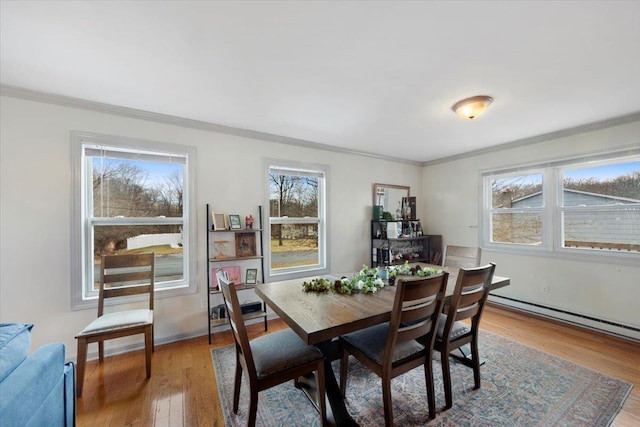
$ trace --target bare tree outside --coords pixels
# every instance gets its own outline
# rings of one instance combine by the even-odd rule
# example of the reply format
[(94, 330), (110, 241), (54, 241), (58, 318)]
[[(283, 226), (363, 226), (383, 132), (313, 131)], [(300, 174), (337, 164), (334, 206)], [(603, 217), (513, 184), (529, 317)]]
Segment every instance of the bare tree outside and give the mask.
[[(183, 193), (182, 170), (176, 170), (159, 181), (150, 179), (149, 175), (153, 162), (146, 168), (141, 165), (146, 162), (134, 162), (127, 160), (95, 157), (93, 167), (93, 216), (97, 218), (115, 218), (119, 217), (132, 218), (181, 217), (183, 210)], [(126, 239), (142, 234), (181, 233), (180, 225), (143, 225), (139, 226), (125, 225), (94, 226), (94, 254), (107, 253), (126, 248)]]
[(318, 216), (319, 178), (314, 176), (295, 173), (290, 174), (276, 173), (269, 173), (270, 201), (269, 212), (272, 222), (270, 229), (270, 234), (272, 258), (271, 268), (281, 268), (305, 265), (318, 265)]

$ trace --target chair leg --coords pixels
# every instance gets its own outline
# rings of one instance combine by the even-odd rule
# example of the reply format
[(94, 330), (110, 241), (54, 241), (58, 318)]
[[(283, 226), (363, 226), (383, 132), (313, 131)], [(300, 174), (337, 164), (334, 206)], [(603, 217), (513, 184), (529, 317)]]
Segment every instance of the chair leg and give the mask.
[(149, 327), (145, 329), (145, 355), (146, 373), (146, 377), (149, 378), (151, 377), (151, 359), (153, 343), (153, 334), (152, 329), (153, 328)]
[(346, 384), (348, 368), (348, 363), (349, 353), (343, 349), (342, 354), (340, 365), (340, 389), (342, 398), (344, 398), (346, 393)]
[(98, 341), (99, 358), (99, 362), (102, 363), (104, 362), (104, 341), (100, 340), (102, 341)]
[(441, 354), (441, 362), (442, 368), (443, 382), (445, 394), (445, 409), (448, 409), (452, 407), (452, 393), (451, 378), (449, 362), (449, 355), (448, 348), (443, 348)]
[(251, 387), (250, 394), (250, 401), (249, 408), (248, 421), (247, 425), (250, 427), (254, 427), (256, 422), (257, 414), (258, 398), (258, 394), (257, 387)]
[(472, 365), (474, 377), (474, 389), (478, 389), (481, 387), (480, 368), (480, 361), (478, 347), (477, 337), (474, 337), (471, 344), (472, 356)]
[(424, 369), (425, 375), (425, 379), (427, 390), (428, 405), (429, 413), (429, 420), (436, 418), (435, 397), (434, 378), (433, 374), (432, 355), (433, 354), (429, 353), (425, 361)]
[(151, 345), (152, 352), (155, 352), (155, 339), (154, 330), (154, 326), (152, 323), (151, 330), (151, 341), (152, 347)]
[(390, 378), (382, 378), (383, 403), (384, 409), (385, 427), (393, 427), (393, 407), (391, 393), (391, 382)]
[(76, 363), (77, 367), (76, 388), (76, 393), (78, 397), (82, 396), (84, 378), (87, 354), (87, 348), (88, 344), (86, 338), (78, 338), (77, 343), (77, 356)]
[(318, 365), (317, 374), (317, 379), (316, 377), (318, 392), (318, 403), (320, 412), (321, 420), (321, 426), (327, 426), (326, 405), (325, 380), (325, 373), (324, 360), (321, 360)]
[(236, 366), (234, 384), (234, 389), (233, 412), (235, 413), (239, 412), (238, 411), (240, 392), (241, 383), (242, 375), (242, 366), (241, 366), (238, 354), (236, 352)]

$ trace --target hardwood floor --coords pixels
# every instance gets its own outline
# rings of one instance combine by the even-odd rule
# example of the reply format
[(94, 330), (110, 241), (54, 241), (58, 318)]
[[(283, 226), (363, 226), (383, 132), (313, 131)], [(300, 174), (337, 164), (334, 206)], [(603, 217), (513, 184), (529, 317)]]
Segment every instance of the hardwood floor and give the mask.
[[(211, 347), (206, 336), (156, 347), (152, 364), (152, 376), (148, 381), (145, 375), (143, 350), (106, 358), (103, 364), (93, 361), (88, 362), (83, 395), (77, 402), (77, 426), (224, 426), (209, 349), (232, 344), (232, 338), (228, 330), (214, 334)], [(640, 426), (640, 344), (597, 333), (530, 315), (490, 305), (485, 310), (481, 325), (484, 329), (592, 369), (632, 383), (635, 387), (611, 426), (617, 427)], [(264, 334), (263, 323), (247, 327), (251, 338)], [(281, 320), (269, 321), (269, 332), (287, 327)]]

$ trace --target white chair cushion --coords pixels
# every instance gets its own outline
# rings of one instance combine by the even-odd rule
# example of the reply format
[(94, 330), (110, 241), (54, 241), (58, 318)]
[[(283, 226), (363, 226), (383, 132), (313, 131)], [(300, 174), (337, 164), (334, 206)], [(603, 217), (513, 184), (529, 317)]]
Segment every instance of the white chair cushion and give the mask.
[(136, 309), (104, 314), (93, 321), (78, 335), (85, 335), (115, 330), (122, 328), (145, 325), (153, 323), (153, 310), (145, 309)]

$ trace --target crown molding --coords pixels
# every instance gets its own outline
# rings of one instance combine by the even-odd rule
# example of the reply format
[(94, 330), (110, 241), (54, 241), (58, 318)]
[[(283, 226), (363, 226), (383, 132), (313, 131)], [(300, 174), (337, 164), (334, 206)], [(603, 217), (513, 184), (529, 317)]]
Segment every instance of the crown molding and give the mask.
[(7, 85), (0, 85), (0, 95), (4, 96), (86, 110), (115, 115), (136, 119), (149, 121), (176, 126), (225, 134), (247, 138), (289, 145), (320, 150), (360, 156), (416, 166), (423, 166), (422, 162), (399, 158), (380, 155), (321, 143), (263, 132), (190, 119), (109, 104), (45, 92)]
[(640, 121), (640, 112), (636, 112), (628, 115), (616, 117), (596, 122), (578, 126), (545, 134), (504, 143), (489, 147), (430, 161), (424, 162), (420, 165), (425, 166), (436, 165), (466, 158), (478, 156), (484, 154), (535, 144), (561, 138), (617, 126), (629, 123)]

